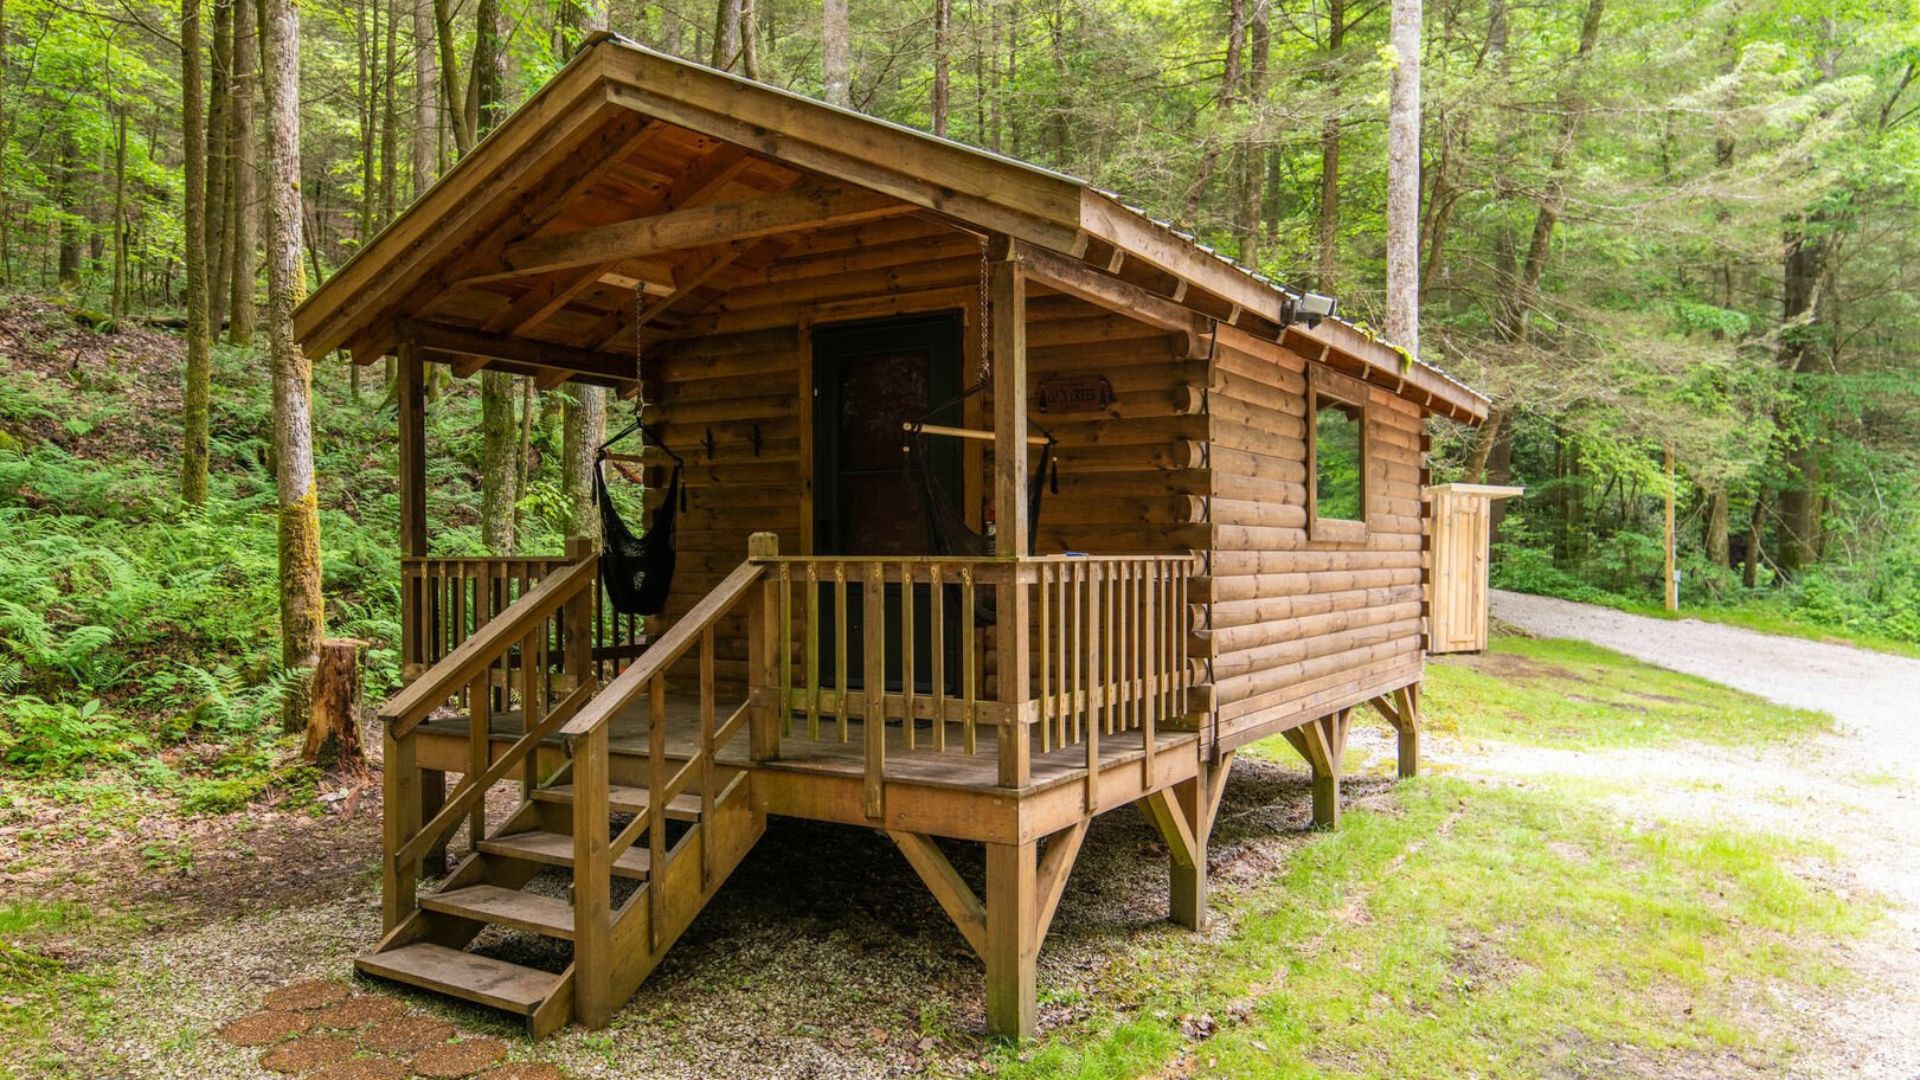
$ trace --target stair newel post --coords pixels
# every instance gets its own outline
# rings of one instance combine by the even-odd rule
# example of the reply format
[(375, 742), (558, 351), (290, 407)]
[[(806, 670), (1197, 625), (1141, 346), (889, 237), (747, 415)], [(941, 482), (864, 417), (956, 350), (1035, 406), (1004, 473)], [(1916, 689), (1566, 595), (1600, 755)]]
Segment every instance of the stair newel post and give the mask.
[(390, 932), (410, 915), (416, 907), (416, 868), (419, 860), (402, 860), (398, 853), (421, 829), (421, 779), (417, 764), (417, 736), (410, 730), (396, 738), (392, 724), (388, 722), (383, 731), (383, 843), (385, 856), (383, 870), (383, 928)]
[(700, 847), (700, 863), (702, 890), (712, 889), (713, 885), (711, 829), (716, 781), (714, 771), (716, 707), (715, 647), (715, 630), (710, 625), (702, 631), (699, 656), (700, 682), (699, 713), (699, 773), (702, 833)]
[(611, 861), (609, 857), (609, 751), (607, 726), (602, 724), (571, 740), (573, 799), (574, 1012), (577, 1019), (588, 1028), (605, 1026), (612, 1011), (611, 956)]
[[(785, 700), (776, 700), (780, 694), (777, 659), (780, 655), (781, 634), (790, 634), (790, 628), (781, 624), (777, 614), (782, 610), (780, 591), (788, 586), (783, 576), (769, 573), (759, 592), (747, 600), (748, 653), (749, 748), (752, 761), (766, 761), (778, 758), (780, 733), (779, 725), (787, 707)], [(777, 533), (757, 532), (749, 536), (748, 554), (749, 560), (776, 559), (780, 553)]]

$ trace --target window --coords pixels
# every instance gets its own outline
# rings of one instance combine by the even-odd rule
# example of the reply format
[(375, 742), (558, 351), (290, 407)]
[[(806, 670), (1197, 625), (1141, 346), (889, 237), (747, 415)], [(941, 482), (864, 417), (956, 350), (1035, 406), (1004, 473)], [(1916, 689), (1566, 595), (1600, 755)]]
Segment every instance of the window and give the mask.
[(1334, 542), (1363, 542), (1367, 537), (1366, 444), (1367, 420), (1364, 385), (1347, 377), (1315, 367), (1309, 379), (1308, 454), (1311, 475), (1308, 497), (1310, 539)]

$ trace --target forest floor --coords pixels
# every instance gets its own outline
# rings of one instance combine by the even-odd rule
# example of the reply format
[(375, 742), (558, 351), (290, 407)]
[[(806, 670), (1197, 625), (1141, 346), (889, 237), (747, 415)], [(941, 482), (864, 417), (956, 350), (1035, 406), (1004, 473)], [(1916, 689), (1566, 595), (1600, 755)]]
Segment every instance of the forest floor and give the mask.
[[(1396, 784), (1384, 725), (1356, 725), (1341, 830), (1309, 831), (1307, 775), (1283, 742), (1255, 745), (1237, 759), (1211, 849), (1214, 926), (1200, 938), (1166, 923), (1165, 852), (1137, 814), (1105, 814), (1091, 831), (1041, 958), (1043, 1039), (1017, 1050), (984, 1038), (978, 964), (885, 838), (868, 831), (780, 820), (612, 1027), (531, 1043), (496, 1015), (351, 978), (350, 960), (377, 932), (377, 789), (325, 784), (316, 805), (145, 824), (167, 841), (141, 846), (138, 829), (47, 847), (0, 835), (0, 895), (36, 899), (0, 905), (0, 1075), (263, 1078), (263, 1050), (222, 1037), (287, 984), (323, 978), (415, 1019), (311, 1043), (316, 1056), (458, 1034), (477, 1057), (550, 1062), (572, 1077), (997, 1075), (1002, 1076), (1915, 1076), (1920, 1060), (1913, 911), (1898, 832), (1920, 789), (1851, 747), (1852, 727), (1576, 642), (1504, 638), (1486, 655), (1438, 660), (1429, 672), (1426, 777)], [(955, 863), (978, 884), (978, 853), (955, 848)]]

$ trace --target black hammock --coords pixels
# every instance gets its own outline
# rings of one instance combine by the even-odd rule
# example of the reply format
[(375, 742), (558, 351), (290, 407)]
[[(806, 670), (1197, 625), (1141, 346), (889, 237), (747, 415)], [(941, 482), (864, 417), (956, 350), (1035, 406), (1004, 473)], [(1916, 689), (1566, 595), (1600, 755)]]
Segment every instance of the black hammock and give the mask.
[[(684, 500), (682, 485), (684, 462), (637, 419), (598, 447), (594, 469), (594, 485), (602, 526), (603, 544), (599, 562), (600, 576), (604, 591), (613, 609), (622, 614), (652, 616), (664, 612), (673, 577), (676, 557), (676, 518)], [(638, 430), (674, 462), (664, 500), (655, 513), (653, 524), (643, 535), (636, 536), (621, 516), (612, 499), (604, 479), (609, 447)]]
[[(928, 459), (924, 424), (953, 405), (983, 390), (988, 384), (984, 380), (908, 424), (910, 440), (905, 449), (908, 469), (918, 474), (928, 508), (928, 520), (931, 545), (936, 555), (955, 557), (985, 557), (994, 553), (994, 540), (971, 529), (960, 506), (940, 482)], [(1050, 488), (1056, 495), (1059, 489), (1058, 468), (1054, 453), (1057, 439), (1040, 424), (1032, 424), (1045, 438), (1034, 474), (1027, 482), (1027, 550), (1032, 551), (1036, 543), (1044, 495)], [(996, 605), (984, 599), (976, 602), (975, 622), (983, 626), (997, 622)]]

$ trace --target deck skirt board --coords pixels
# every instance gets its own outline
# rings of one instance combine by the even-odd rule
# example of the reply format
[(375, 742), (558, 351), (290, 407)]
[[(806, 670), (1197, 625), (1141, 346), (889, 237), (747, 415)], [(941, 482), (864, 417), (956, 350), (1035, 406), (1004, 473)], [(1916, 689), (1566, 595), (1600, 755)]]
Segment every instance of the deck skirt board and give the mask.
[(574, 931), (574, 915), (572, 907), (565, 900), (487, 884), (480, 884), (423, 896), (419, 904), (424, 909), (509, 927), (570, 941)]
[[(479, 850), (487, 854), (570, 868), (573, 864), (574, 838), (565, 834), (536, 831), (487, 838), (479, 843)], [(613, 864), (613, 872), (618, 876), (640, 880), (647, 879), (649, 871), (649, 851), (636, 847), (625, 851)]]
[(431, 943), (417, 942), (383, 952), (357, 957), (355, 966), (364, 973), (437, 991), (521, 1015), (530, 1015), (562, 986), (567, 977)]

